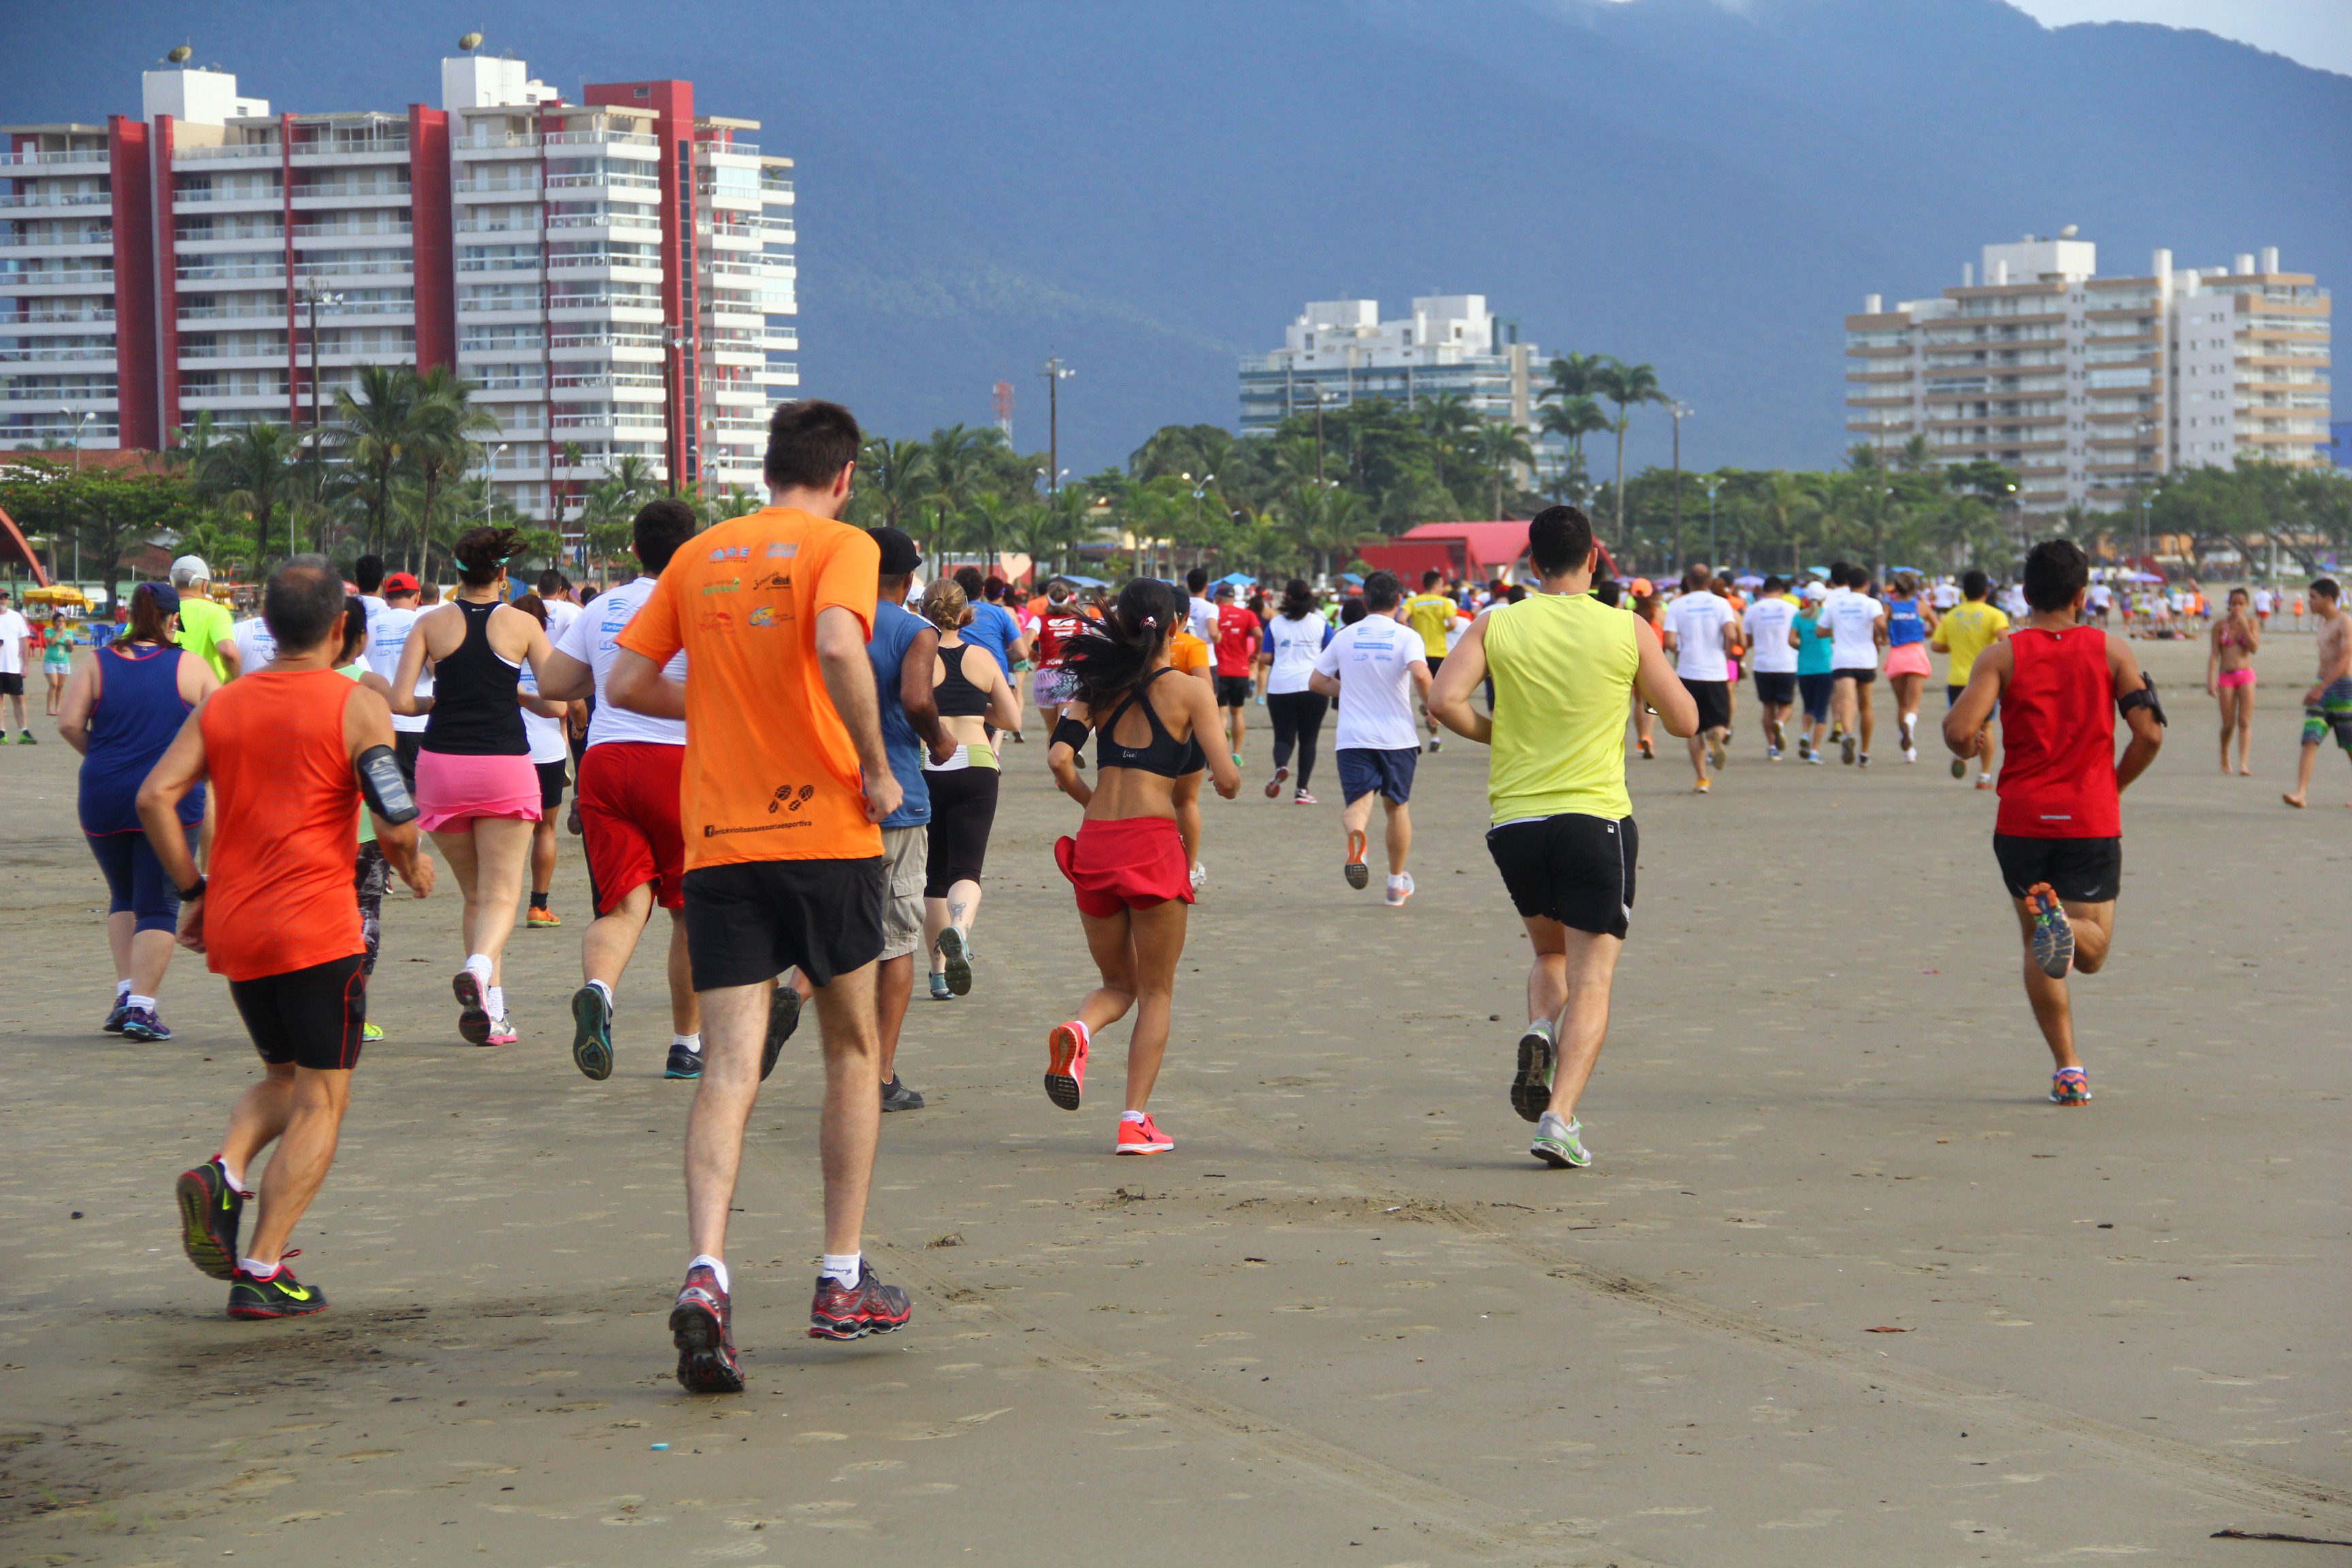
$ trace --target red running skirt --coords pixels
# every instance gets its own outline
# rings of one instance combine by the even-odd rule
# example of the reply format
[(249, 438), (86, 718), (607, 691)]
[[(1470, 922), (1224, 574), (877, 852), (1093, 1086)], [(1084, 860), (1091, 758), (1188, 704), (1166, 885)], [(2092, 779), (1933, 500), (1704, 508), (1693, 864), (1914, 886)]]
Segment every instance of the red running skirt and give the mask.
[(1054, 850), (1057, 866), (1073, 885), (1081, 914), (1105, 919), (1129, 908), (1146, 907), (1174, 899), (1194, 901), (1188, 862), (1175, 821), (1167, 817), (1083, 821), (1076, 837), (1057, 838)]

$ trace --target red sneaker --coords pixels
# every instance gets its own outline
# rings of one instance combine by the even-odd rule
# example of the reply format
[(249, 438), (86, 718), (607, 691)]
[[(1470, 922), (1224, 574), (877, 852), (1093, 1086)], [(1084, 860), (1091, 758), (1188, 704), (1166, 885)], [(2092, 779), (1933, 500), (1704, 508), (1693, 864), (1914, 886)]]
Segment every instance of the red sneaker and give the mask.
[(858, 1282), (853, 1287), (845, 1287), (829, 1276), (820, 1275), (812, 1302), (809, 1337), (839, 1341), (853, 1340), (901, 1329), (910, 1319), (910, 1302), (904, 1289), (881, 1284), (869, 1265), (861, 1262)]
[(1056, 1026), (1049, 1033), (1049, 1066), (1043, 1081), (1051, 1102), (1065, 1110), (1076, 1110), (1080, 1105), (1084, 1076), (1091, 1034), (1083, 1021), (1075, 1020)]
[(1122, 1155), (1148, 1155), (1173, 1151), (1173, 1142), (1156, 1125), (1147, 1114), (1141, 1122), (1121, 1120), (1114, 1152)]
[(731, 1307), (728, 1292), (719, 1286), (715, 1272), (707, 1265), (690, 1268), (685, 1284), (677, 1298), (668, 1321), (678, 1355), (677, 1376), (684, 1389), (698, 1394), (740, 1393), (744, 1384), (731, 1338)]

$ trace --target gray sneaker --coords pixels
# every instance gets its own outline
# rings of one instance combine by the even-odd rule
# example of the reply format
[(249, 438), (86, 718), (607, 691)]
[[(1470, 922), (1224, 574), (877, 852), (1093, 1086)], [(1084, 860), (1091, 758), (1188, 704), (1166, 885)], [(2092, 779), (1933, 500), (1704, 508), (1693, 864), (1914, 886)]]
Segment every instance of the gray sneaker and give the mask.
[(1542, 1118), (1550, 1100), (1557, 1064), (1557, 1046), (1553, 1037), (1553, 1024), (1549, 1020), (1540, 1020), (1528, 1025), (1517, 1041), (1517, 1067), (1509, 1095), (1515, 1110), (1524, 1120), (1534, 1123)]
[(1563, 1121), (1556, 1113), (1545, 1111), (1528, 1150), (1536, 1158), (1556, 1168), (1584, 1168), (1591, 1164), (1591, 1156), (1581, 1142), (1581, 1121)]
[(922, 1110), (925, 1105), (924, 1097), (919, 1092), (908, 1088), (895, 1076), (881, 1088), (881, 1108), (885, 1112)]

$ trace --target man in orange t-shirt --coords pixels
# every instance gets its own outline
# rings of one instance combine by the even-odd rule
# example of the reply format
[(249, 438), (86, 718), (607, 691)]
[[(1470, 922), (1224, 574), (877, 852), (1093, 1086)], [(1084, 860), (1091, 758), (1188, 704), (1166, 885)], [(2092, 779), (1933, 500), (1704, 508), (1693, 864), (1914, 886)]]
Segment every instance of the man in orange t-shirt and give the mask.
[[(825, 401), (781, 404), (772, 416), (765, 468), (772, 505), (709, 529), (679, 548), (621, 637), (606, 693), (618, 707), (687, 722), (679, 821), (686, 844), (683, 891), (688, 955), (703, 1021), (704, 1063), (687, 1131), (687, 1188), (692, 1259), (670, 1318), (680, 1383), (692, 1393), (740, 1392), (724, 1243), (745, 1128), (761, 1082), (775, 975), (797, 965), (820, 1012), (827, 1083), (821, 1133), (825, 1194), (824, 1260), (810, 1313), (813, 1337), (849, 1340), (904, 1326), (909, 1311), (904, 1290), (881, 1285), (861, 1258), (861, 1230), (880, 1121), (876, 964), (883, 947), (884, 858), (879, 822), (898, 806), (901, 792), (887, 759), (867, 646), (877, 598), (879, 548), (865, 531), (840, 523), (862, 435), (848, 410)], [(686, 680), (666, 679), (663, 666), (685, 651)]]

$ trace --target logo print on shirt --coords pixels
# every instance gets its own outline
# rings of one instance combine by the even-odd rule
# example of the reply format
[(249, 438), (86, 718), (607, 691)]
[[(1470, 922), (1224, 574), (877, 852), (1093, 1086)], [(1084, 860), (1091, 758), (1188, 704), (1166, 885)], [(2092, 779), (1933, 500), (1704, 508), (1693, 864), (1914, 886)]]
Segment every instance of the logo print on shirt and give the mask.
[(743, 586), (740, 576), (722, 582), (713, 582), (703, 586), (702, 592), (705, 596), (740, 592)]
[(790, 558), (796, 555), (798, 547), (797, 542), (776, 542), (767, 544), (764, 556), (769, 559)]
[(751, 552), (749, 545), (716, 548), (709, 552), (707, 557), (709, 563), (715, 563), (730, 559), (749, 559)]
[(805, 805), (814, 793), (814, 784), (793, 785), (787, 784), (776, 790), (767, 808), (772, 816), (781, 812), (797, 814)]
[(772, 627), (775, 623), (775, 607), (769, 605), (762, 605), (752, 609), (747, 620), (747, 626), (753, 628)]

